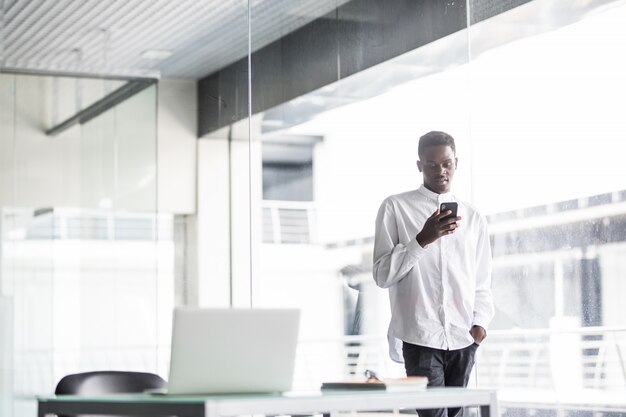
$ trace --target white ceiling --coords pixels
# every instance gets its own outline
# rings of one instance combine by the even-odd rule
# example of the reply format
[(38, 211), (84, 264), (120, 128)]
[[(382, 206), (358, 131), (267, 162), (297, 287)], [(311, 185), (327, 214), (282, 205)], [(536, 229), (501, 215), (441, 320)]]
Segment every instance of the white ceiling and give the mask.
[[(248, 45), (248, 0), (5, 0), (0, 3), (0, 55), (3, 69), (7, 70), (82, 73), (101, 76), (141, 76), (198, 79), (246, 56)], [(256, 50), (336, 8), (348, 0), (251, 0), (252, 49)], [(160, 61), (143, 58), (142, 53), (148, 50), (169, 50), (173, 55)]]

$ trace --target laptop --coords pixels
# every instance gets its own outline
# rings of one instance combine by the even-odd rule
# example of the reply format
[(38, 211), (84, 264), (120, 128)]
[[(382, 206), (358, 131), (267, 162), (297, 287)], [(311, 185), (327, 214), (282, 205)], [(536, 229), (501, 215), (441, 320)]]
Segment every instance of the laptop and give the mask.
[(174, 312), (169, 379), (167, 389), (162, 393), (170, 395), (193, 394), (255, 393), (283, 392), (290, 390), (292, 385), (299, 325), (300, 311), (296, 309), (220, 309), (176, 308)]

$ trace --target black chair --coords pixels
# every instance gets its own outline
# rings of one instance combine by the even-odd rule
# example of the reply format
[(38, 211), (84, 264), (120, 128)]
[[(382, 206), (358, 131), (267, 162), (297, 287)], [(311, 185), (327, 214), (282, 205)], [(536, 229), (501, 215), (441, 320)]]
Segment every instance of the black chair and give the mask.
[(55, 391), (55, 395), (94, 395), (120, 393), (140, 393), (147, 389), (157, 389), (166, 387), (166, 381), (157, 375), (152, 373), (117, 371), (94, 371), (67, 375), (60, 380), (57, 385)]
[(116, 393), (138, 393), (148, 389), (165, 388), (166, 382), (156, 374), (139, 372), (113, 371), (94, 371), (67, 375), (60, 380), (56, 387), (55, 392), (56, 395), (68, 394), (79, 395), (92, 395)]

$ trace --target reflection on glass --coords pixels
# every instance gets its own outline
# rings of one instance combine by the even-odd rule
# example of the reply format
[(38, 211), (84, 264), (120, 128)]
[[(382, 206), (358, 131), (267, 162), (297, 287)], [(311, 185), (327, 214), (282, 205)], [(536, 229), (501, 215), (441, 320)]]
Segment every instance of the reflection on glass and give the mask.
[[(469, 2), (470, 31), (461, 30), (308, 92), (263, 112), (259, 136), (262, 140), (263, 177), (262, 242), (258, 247), (260, 263), (256, 271), (255, 304), (303, 308), (303, 337), (297, 375), (300, 386), (316, 386), (322, 379), (356, 374), (369, 367), (384, 375), (404, 372), (387, 360), (385, 336), (389, 313), (386, 294), (372, 286), (371, 251), (375, 213), (384, 196), (419, 186), (420, 176), (415, 167), (418, 136), (432, 129), (448, 131), (456, 138), (460, 163), (454, 191), (489, 215), (494, 260), (493, 287), (497, 313), (486, 343), (481, 347), (474, 380), (477, 385), (501, 387), (508, 414), (532, 415), (542, 409), (524, 404), (536, 390), (548, 397), (546, 409), (556, 406), (554, 393), (573, 396), (560, 410), (577, 415), (576, 394), (589, 389), (581, 398), (597, 411), (625, 393), (626, 322), (619, 306), (626, 293), (620, 279), (626, 245), (626, 170), (615, 158), (622, 153), (626, 123), (619, 113), (626, 88), (621, 74), (625, 73), (623, 20), (626, 10), (624, 1), (577, 4), (536, 0), (517, 7), (500, 7), (493, 2)], [(354, 40), (324, 64), (341, 66), (355, 49), (367, 55), (368, 40), (349, 32), (337, 36)], [(382, 16), (369, 16), (373, 34)], [(311, 154), (310, 170), (290, 161), (307, 160)], [(301, 197), (311, 183), (312, 199)], [(290, 235), (287, 241), (282, 227), (287, 224)], [(279, 142), (284, 155), (274, 151)]]
[[(626, 61), (616, 51), (624, 46), (623, 28), (615, 23), (626, 15), (626, 3), (619, 1), (599, 5), (535, 1), (474, 25), (471, 32), (473, 101), (472, 118), (474, 195), (476, 204), (489, 209), (494, 257), (494, 296), (498, 310), (489, 341), (482, 350), (477, 373), (478, 385), (501, 387), (501, 399), (509, 407), (507, 414), (525, 416), (556, 409), (558, 413), (577, 415), (586, 407), (595, 411), (615, 403), (616, 398), (626, 392), (623, 353), (626, 331), (624, 317), (617, 307), (626, 288), (616, 282), (624, 252), (625, 185), (623, 168), (613, 164), (606, 151), (620, 152), (626, 125), (615, 113), (615, 103), (626, 91), (618, 73), (626, 69)], [(501, 45), (494, 48), (492, 32), (502, 28)]]
[[(46, 130), (61, 123), (125, 83), (117, 81), (26, 75), (0, 74), (0, 84), (4, 93), (2, 109), (3, 134), (0, 138), (2, 191), (0, 195), (0, 282), (2, 337), (0, 348), (0, 415), (18, 417), (36, 414), (34, 395), (52, 392), (57, 381), (66, 374), (98, 369), (158, 370), (158, 308), (171, 309), (171, 303), (158, 306), (157, 261), (157, 239), (171, 240), (171, 217), (156, 216), (156, 87), (148, 88), (83, 124), (77, 124), (53, 136), (46, 134)], [(167, 226), (157, 235), (157, 220)], [(161, 251), (162, 257), (173, 256), (166, 251)], [(162, 277), (171, 280), (165, 269)]]
[[(595, 413), (625, 397), (626, 324), (623, 312), (626, 228), (626, 169), (620, 161), (626, 124), (623, 114), (626, 1), (571, 2), (566, 0), (397, 2), (404, 7), (369, 1), (201, 2), (129, 2), (110, 12), (142, 24), (102, 29), (74, 41), (92, 43), (89, 49), (46, 54), (38, 36), (16, 43), (21, 29), (42, 34), (47, 20), (30, 11), (46, 2), (8, 2), (3, 9), (6, 25), (19, 18), (3, 35), (3, 58), (9, 65), (23, 64), (26, 69), (93, 69), (188, 78), (190, 83), (161, 81), (175, 99), (158, 111), (163, 120), (184, 120), (183, 127), (161, 137), (177, 144), (160, 155), (174, 155), (188, 136), (199, 169), (170, 188), (201, 190), (187, 204), (198, 217), (177, 219), (180, 228), (198, 234), (197, 241), (174, 238), (171, 216), (156, 216), (156, 188), (172, 178), (156, 175), (156, 87), (149, 88), (89, 122), (50, 138), (41, 133), (126, 84), (118, 80), (0, 74), (0, 273), (0, 415), (34, 415), (32, 394), (49, 392), (61, 374), (90, 367), (164, 367), (159, 360), (167, 349), (167, 328), (159, 328), (171, 308), (173, 251), (198, 253), (196, 288), (180, 299), (189, 304), (302, 308), (302, 336), (296, 374), (296, 387), (309, 387), (374, 368), (382, 377), (403, 374), (403, 368), (388, 359), (385, 335), (390, 313), (386, 293), (374, 286), (371, 274), (374, 217), (383, 197), (420, 186), (416, 166), (418, 135), (433, 129), (448, 131), (456, 138), (460, 162), (454, 192), (489, 215), (494, 260), (493, 281), (497, 315), (479, 355), (475, 381), (480, 386), (499, 386), (507, 415), (581, 414), (579, 400)], [(63, 2), (53, 10), (83, 18), (109, 16), (81, 3)], [(530, 404), (537, 392), (547, 399), (545, 408)], [(146, 40), (158, 45), (161, 51), (143, 49)], [(144, 31), (154, 22), (161, 30)], [(248, 41), (252, 72), (248, 72)]]
[[(435, 127), (448, 130), (468, 148), (469, 119), (464, 109), (468, 100), (468, 75), (460, 70), (468, 58), (465, 8), (459, 3), (446, 9), (443, 3), (425, 6), (417, 2), (384, 13), (380, 5), (373, 2), (347, 2), (288, 35), (290, 40), (267, 48), (263, 53), (274, 52), (276, 68), (283, 68), (271, 78), (286, 85), (281, 92), (289, 101), (269, 108), (261, 114), (259, 125), (252, 135), (261, 139), (262, 151), (252, 157), (262, 159), (262, 242), (253, 247), (259, 261), (254, 271), (254, 306), (295, 306), (302, 310), (301, 342), (296, 371), (296, 387), (318, 387), (323, 380), (339, 380), (374, 368), (382, 376), (403, 375), (404, 367), (389, 360), (385, 335), (390, 313), (386, 294), (375, 286), (371, 274), (372, 246), (375, 216), (382, 199), (392, 193), (417, 187), (417, 136)], [(267, 64), (256, 62), (253, 55), (253, 104), (271, 102), (275, 97), (273, 91), (257, 85), (267, 77)], [(306, 94), (288, 97), (292, 85), (312, 87)], [(290, 15), (288, 10), (276, 10), (275, 19)], [(253, 9), (251, 37), (255, 39), (255, 15)], [(439, 24), (435, 29), (424, 24), (431, 19)]]

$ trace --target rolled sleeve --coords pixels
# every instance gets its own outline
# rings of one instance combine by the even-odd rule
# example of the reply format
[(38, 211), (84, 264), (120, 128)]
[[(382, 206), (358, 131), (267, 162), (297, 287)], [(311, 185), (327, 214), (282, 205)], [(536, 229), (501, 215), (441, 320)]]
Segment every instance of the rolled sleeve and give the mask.
[(373, 277), (377, 285), (382, 288), (387, 288), (395, 284), (404, 278), (415, 265), (426, 249), (421, 247), (415, 238), (405, 244), (399, 242), (396, 219), (393, 207), (393, 203), (390, 199), (386, 199), (380, 207), (376, 221), (376, 230), (374, 244)]

